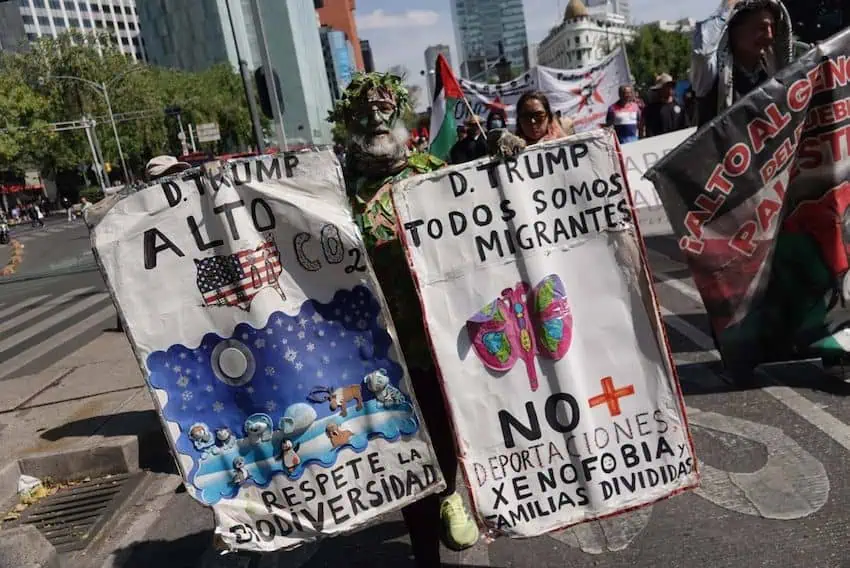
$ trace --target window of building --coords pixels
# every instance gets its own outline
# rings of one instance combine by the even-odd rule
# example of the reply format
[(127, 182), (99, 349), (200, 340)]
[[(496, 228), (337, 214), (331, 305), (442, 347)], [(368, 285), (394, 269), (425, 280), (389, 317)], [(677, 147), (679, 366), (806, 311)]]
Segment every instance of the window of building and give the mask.
[(26, 36), (29, 42), (30, 41), (36, 41), (38, 37), (37, 34), (33, 33), (27, 33)]
[(107, 14), (111, 13), (111, 9), (109, 5), (107, 4), (102, 4), (101, 6), (102, 12)]
[(49, 4), (50, 8), (56, 9), (59, 10), (61, 9), (61, 4), (60, 0), (49, 0)]
[(76, 18), (69, 18), (69, 24), (71, 28), (81, 28), (80, 23), (78, 19)]
[(118, 29), (123, 30), (126, 28), (124, 22), (119, 20), (118, 23)]
[(121, 37), (121, 43), (126, 46), (128, 46), (130, 45), (130, 41), (125, 37)]
[(75, 6), (73, 0), (64, 0), (64, 5), (66, 9), (71, 10), (75, 10)]
[(38, 23), (43, 26), (49, 26), (50, 24), (48, 17), (44, 16), (38, 16)]
[(33, 3), (34, 7), (37, 8), (46, 8), (44, 0), (34, 0)]
[(86, 28), (91, 29), (93, 26), (93, 24), (91, 20), (85, 19), (87, 20), (83, 20), (83, 27)]
[(132, 8), (129, 6), (125, 5), (123, 9), (124, 9), (124, 13), (128, 15), (132, 15)]
[(91, 12), (99, 12), (100, 10), (99, 5), (95, 4), (90, 4), (90, 8), (89, 8)]
[(104, 26), (103, 21), (99, 19), (97, 19), (93, 22), (95, 22), (95, 26), (98, 28), (103, 28)]
[(128, 26), (130, 30), (136, 30), (136, 24), (132, 21), (128, 23)]
[(28, 15), (23, 15), (22, 18), (23, 23), (31, 25), (34, 24), (34, 20), (32, 16)]
[(65, 29), (65, 24), (63, 19), (58, 18), (54, 20), (54, 24), (57, 29)]
[(139, 45), (139, 41), (138, 37), (133, 37), (132, 39), (132, 43), (133, 45), (138, 47)]

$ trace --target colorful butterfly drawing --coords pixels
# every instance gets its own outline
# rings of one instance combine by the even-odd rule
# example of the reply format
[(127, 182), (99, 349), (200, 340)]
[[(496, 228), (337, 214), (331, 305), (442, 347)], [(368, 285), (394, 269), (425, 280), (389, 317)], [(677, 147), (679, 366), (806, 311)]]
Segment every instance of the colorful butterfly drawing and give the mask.
[(572, 337), (573, 319), (567, 300), (563, 282), (557, 275), (548, 275), (533, 289), (526, 283), (520, 282), (513, 288), (503, 290), (500, 297), (482, 309), (466, 322), (466, 326), (470, 340), (479, 358), (487, 368), (497, 371), (506, 371), (511, 369), (518, 359), (522, 359), (527, 369), (531, 390), (536, 391), (539, 385), (534, 357), (541, 355), (556, 361), (562, 359), (569, 349)]

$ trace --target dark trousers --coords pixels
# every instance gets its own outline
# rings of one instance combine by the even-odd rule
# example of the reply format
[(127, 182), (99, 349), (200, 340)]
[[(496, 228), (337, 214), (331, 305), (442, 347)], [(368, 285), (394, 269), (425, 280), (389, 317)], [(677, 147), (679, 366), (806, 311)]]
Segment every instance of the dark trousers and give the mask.
[(434, 370), (425, 371), (410, 369), (412, 386), (447, 486), (446, 491), (441, 495), (431, 495), (403, 509), (402, 513), (410, 535), (413, 550), (418, 568), (436, 568), (440, 566), (440, 546), (442, 526), (439, 514), (441, 498), (454, 492), (458, 462), (456, 454), (454, 437), (439, 382)]

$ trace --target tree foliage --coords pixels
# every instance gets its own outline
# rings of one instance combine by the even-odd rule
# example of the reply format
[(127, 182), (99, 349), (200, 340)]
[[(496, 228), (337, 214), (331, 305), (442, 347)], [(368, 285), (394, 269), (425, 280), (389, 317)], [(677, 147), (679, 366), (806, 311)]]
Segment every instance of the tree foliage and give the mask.
[(639, 89), (643, 90), (653, 85), (657, 76), (663, 73), (669, 73), (675, 80), (686, 79), (690, 65), (691, 43), (690, 36), (682, 32), (661, 30), (658, 26), (649, 25), (641, 27), (635, 39), (627, 45), (627, 51), (631, 72)]
[(28, 52), (0, 55), (0, 171), (18, 172), (35, 167), (47, 176), (91, 165), (92, 157), (84, 130), (55, 131), (49, 124), (92, 118), (98, 123), (95, 130), (105, 161), (113, 163), (116, 177), (120, 177), (120, 161), (103, 88), (104, 84), (114, 113), (119, 139), (129, 169), (138, 176), (149, 158), (162, 153), (181, 154), (177, 118), (165, 109), (178, 107), (184, 124), (218, 122), (222, 136), (221, 142), (204, 145), (203, 149), (215, 152), (233, 151), (247, 147), (252, 140), (251, 123), (240, 78), (226, 63), (199, 73), (189, 73), (147, 66), (122, 54), (108, 33), (99, 37), (99, 48), (93, 36), (72, 32), (56, 38), (44, 38), (32, 43)]

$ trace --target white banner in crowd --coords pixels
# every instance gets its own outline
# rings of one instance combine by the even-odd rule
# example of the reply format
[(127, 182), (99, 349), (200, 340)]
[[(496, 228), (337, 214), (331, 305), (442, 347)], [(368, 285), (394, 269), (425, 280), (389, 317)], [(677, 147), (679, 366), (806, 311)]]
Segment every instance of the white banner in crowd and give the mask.
[(643, 176), (653, 165), (696, 132), (696, 127), (683, 130), (622, 145), (621, 147), (629, 184), (641, 231), (643, 236), (668, 235), (673, 233), (672, 229), (657, 192), (653, 184)]
[(94, 228), (92, 240), (101, 267), (155, 401), (190, 495), (214, 509), (218, 533), (230, 548), (259, 551), (286, 548), (353, 529), (445, 487), (410, 389), (393, 330), (385, 328), (385, 303), (368, 261), (345, 199), (339, 167), (330, 153), (306, 153), (279, 158), (269, 157), (208, 165), (165, 180), (119, 201)]
[(684, 414), (684, 405), (630, 209), (627, 185), (611, 131), (601, 130), (529, 149), (516, 161), (497, 162), (480, 161), (408, 180), (394, 195), (408, 256), (417, 281), (429, 331), (479, 521), (497, 533), (526, 538), (657, 501), (697, 485), (696, 461)]
[[(562, 70), (536, 66), (511, 82), (493, 85), (462, 80), (458, 81), (475, 114), (484, 118), (490, 113), (490, 103), (498, 102), (507, 106), (508, 124), (515, 125), (516, 103), (524, 93), (532, 90), (541, 91), (547, 96), (554, 112), (561, 111), (563, 115), (574, 120), (577, 133), (592, 130), (605, 122), (608, 107), (617, 101), (619, 86), (630, 83), (630, 73), (625, 49), (620, 47), (602, 62), (595, 66), (569, 70)], [(455, 119), (460, 122), (468, 118), (469, 112), (465, 105), (457, 105)]]

